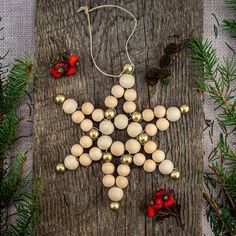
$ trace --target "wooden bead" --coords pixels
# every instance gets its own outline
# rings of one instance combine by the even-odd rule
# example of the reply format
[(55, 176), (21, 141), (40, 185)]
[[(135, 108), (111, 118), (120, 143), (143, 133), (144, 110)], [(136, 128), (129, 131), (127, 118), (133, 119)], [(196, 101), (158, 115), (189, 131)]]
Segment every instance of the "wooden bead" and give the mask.
[(141, 146), (139, 142), (135, 139), (130, 139), (125, 143), (125, 147), (128, 152), (132, 154), (135, 154), (139, 152), (141, 148)]
[(151, 173), (149, 172), (154, 172), (156, 169), (156, 164), (153, 160), (149, 159), (145, 161), (143, 165), (143, 167), (144, 171), (148, 172)]
[(179, 120), (181, 116), (181, 114), (180, 110), (176, 107), (169, 107), (166, 112), (166, 117), (169, 121), (174, 122)]
[(81, 130), (85, 132), (87, 132), (92, 129), (93, 125), (93, 122), (89, 119), (85, 119), (81, 122), (80, 126)]
[(147, 154), (151, 154), (156, 151), (157, 147), (157, 146), (156, 142), (155, 142), (151, 140), (149, 141), (145, 144), (144, 145), (144, 150)]
[(128, 118), (127, 116), (123, 114), (120, 114), (116, 116), (114, 120), (114, 124), (116, 128), (121, 130), (124, 129), (128, 126)]
[(136, 104), (135, 103), (131, 101), (128, 101), (123, 104), (123, 108), (124, 112), (129, 113), (131, 113), (135, 111), (136, 109)]
[(84, 148), (90, 148), (91, 147), (93, 142), (92, 143), (92, 139), (88, 136), (86, 135), (81, 137), (79, 143), (80, 141), (80, 145)]
[(94, 108), (93, 104), (89, 102), (84, 102), (86, 103), (83, 103), (81, 108), (82, 112), (86, 115), (91, 115), (94, 110)]
[(79, 161), (82, 166), (88, 166), (92, 163), (92, 159), (90, 157), (88, 153), (86, 153), (82, 154), (79, 158)]
[(148, 122), (152, 121), (154, 118), (154, 114), (152, 110), (150, 109), (146, 109), (144, 110), (143, 110), (142, 114), (143, 120), (144, 120)]
[(123, 87), (119, 85), (116, 85), (112, 87), (111, 92), (112, 95), (117, 98), (121, 98), (124, 94), (124, 88)]
[(123, 143), (119, 141), (114, 141), (116, 142), (113, 142), (110, 148), (111, 153), (115, 156), (122, 156), (124, 154), (125, 148)]
[(99, 125), (99, 129), (102, 134), (108, 135), (112, 134), (114, 130), (114, 126), (112, 122), (109, 120), (103, 120)]
[(109, 189), (108, 194), (109, 199), (112, 201), (118, 202), (119, 201), (122, 199), (124, 194), (122, 189), (117, 187), (113, 187)]
[(159, 166), (159, 169), (160, 173), (166, 175), (171, 174), (172, 170), (173, 172), (174, 166), (172, 162), (173, 161), (168, 160), (165, 160), (161, 162)]
[(127, 187), (129, 182), (127, 178), (123, 176), (117, 176), (116, 179), (116, 186), (120, 188), (122, 188), (122, 189)]
[(120, 85), (124, 88), (128, 88), (126, 89), (133, 87), (135, 83), (135, 79), (133, 75), (129, 74), (125, 74), (121, 75), (121, 76), (119, 80)]
[(67, 155), (64, 161), (64, 164), (66, 168), (70, 170), (74, 170), (78, 168), (79, 164), (79, 163), (76, 157), (72, 155), (68, 155), (68, 157)]
[(105, 98), (105, 106), (109, 108), (115, 108), (117, 106), (118, 102), (117, 98), (113, 96), (109, 96)]
[(66, 99), (63, 104), (62, 107), (63, 111), (68, 114), (71, 114), (75, 112), (78, 106), (77, 102), (73, 99)]
[(103, 164), (102, 167), (102, 172), (105, 174), (113, 174), (115, 170), (115, 168), (114, 164), (110, 162), (107, 162)]
[(117, 173), (121, 176), (128, 176), (130, 173), (130, 167), (129, 166), (124, 164), (120, 164), (117, 168)]
[(166, 112), (166, 108), (163, 106), (159, 105), (154, 108), (154, 113), (157, 118), (161, 118), (165, 116)]
[(158, 163), (162, 162), (165, 158), (165, 153), (161, 150), (157, 150), (153, 153), (152, 154), (152, 159), (157, 163)]
[(104, 111), (101, 109), (95, 109), (92, 113), (92, 118), (95, 122), (99, 122), (103, 120), (104, 118)]
[(143, 155), (145, 154), (139, 153), (138, 153), (134, 155), (133, 158), (133, 163), (137, 166), (142, 166), (144, 163), (146, 159), (147, 158)]
[(99, 137), (97, 141), (97, 145), (101, 150), (105, 150), (109, 149), (110, 145), (111, 147), (112, 142), (112, 138), (110, 136), (104, 135), (100, 137)]
[(101, 159), (103, 154), (102, 153), (101, 149), (98, 148), (98, 147), (94, 147), (90, 149), (89, 154), (90, 157), (93, 161), (97, 161)]
[(164, 131), (168, 129), (169, 127), (169, 121), (168, 120), (164, 118), (161, 118), (157, 120), (156, 123), (157, 128), (161, 131)]
[(151, 135), (151, 137), (156, 135), (157, 133), (157, 128), (155, 124), (149, 123), (151, 124), (147, 124), (145, 127), (145, 131), (150, 137)]
[(85, 117), (83, 113), (80, 111), (75, 111), (72, 115), (72, 120), (73, 122), (78, 124), (82, 122), (83, 121)]
[(115, 177), (112, 175), (105, 175), (102, 180), (102, 182), (104, 186), (109, 188), (113, 186), (115, 183)]
[(130, 101), (135, 101), (135, 100), (137, 97), (137, 93), (135, 89), (127, 89), (124, 94), (124, 96), (125, 100)]
[(82, 146), (78, 144), (74, 144), (71, 149), (71, 151), (72, 155), (76, 157), (80, 156), (83, 152), (83, 147)]
[(127, 128), (127, 132), (129, 136), (134, 138), (135, 137), (136, 137), (142, 132), (142, 128), (141, 124), (136, 122), (133, 122), (129, 124)]

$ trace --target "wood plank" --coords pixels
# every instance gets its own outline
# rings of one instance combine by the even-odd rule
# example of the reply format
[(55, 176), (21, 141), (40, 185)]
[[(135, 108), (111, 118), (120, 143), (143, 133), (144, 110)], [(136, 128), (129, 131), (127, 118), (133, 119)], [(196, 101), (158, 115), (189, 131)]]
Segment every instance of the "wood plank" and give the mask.
[[(69, 171), (61, 175), (57, 175), (54, 170), (56, 163), (62, 161), (69, 152), (71, 146), (78, 141), (81, 133), (77, 125), (73, 124), (70, 117), (62, 112), (60, 107), (53, 102), (54, 95), (62, 93), (69, 97), (73, 97), (81, 104), (86, 101), (91, 101), (98, 107), (104, 108), (103, 100), (110, 92), (112, 85), (117, 83), (117, 79), (107, 78), (99, 73), (92, 64), (89, 54), (89, 41), (86, 18), (82, 13), (77, 14), (76, 10), (86, 1), (70, 0), (37, 0), (36, 21), (36, 69), (48, 77), (34, 81), (37, 88), (35, 95), (34, 138), (34, 172), (41, 170), (43, 176), (45, 193), (43, 198), (44, 212), (40, 222), (34, 230), (36, 235), (64, 235), (140, 235), (201, 235), (202, 175), (202, 164), (203, 150), (202, 146), (203, 128), (203, 120), (202, 99), (200, 95), (193, 91), (195, 84), (191, 67), (190, 51), (185, 50), (177, 57), (172, 69), (172, 83), (165, 88), (159, 83), (154, 87), (147, 86), (146, 71), (148, 67), (157, 64), (163, 52), (164, 45), (172, 40), (168, 36), (175, 34), (187, 35), (193, 28), (197, 28), (196, 33), (201, 33), (202, 25), (202, 0), (184, 0), (180, 1), (172, 0), (135, 0), (123, 1), (113, 0), (108, 3), (116, 4), (129, 10), (138, 18), (138, 27), (129, 45), (132, 59), (135, 63), (136, 88), (139, 95), (137, 100), (139, 110), (161, 104), (168, 106), (186, 103), (190, 104), (191, 113), (183, 117), (180, 122), (172, 123), (169, 131), (156, 135), (160, 148), (167, 152), (167, 158), (172, 160), (182, 173), (182, 178), (177, 182), (170, 181), (168, 177), (161, 176), (158, 172), (147, 174), (141, 169), (135, 168), (130, 176), (130, 185), (125, 191), (125, 196), (121, 204), (121, 209), (117, 212), (113, 212), (108, 209), (108, 203), (107, 190), (102, 187), (101, 180), (101, 163), (96, 163), (88, 168), (81, 167), (75, 172)], [(94, 54), (99, 65), (106, 71), (119, 74), (121, 66), (127, 62), (124, 49), (124, 45), (132, 26), (132, 20), (124, 13), (116, 9), (95, 11), (91, 14), (94, 42)], [(179, 201), (182, 206), (182, 215), (184, 223), (184, 228), (179, 228), (173, 218), (157, 224), (145, 216), (140, 207), (141, 201), (158, 189), (164, 187), (173, 188), (179, 196)], [(49, 77), (50, 62), (57, 52), (56, 47), (49, 41), (52, 36), (64, 42), (67, 47), (71, 49), (80, 56), (79, 75), (57, 80)], [(85, 2), (90, 6), (108, 4), (107, 0)], [(123, 141), (128, 137), (124, 132), (119, 132), (115, 136)]]

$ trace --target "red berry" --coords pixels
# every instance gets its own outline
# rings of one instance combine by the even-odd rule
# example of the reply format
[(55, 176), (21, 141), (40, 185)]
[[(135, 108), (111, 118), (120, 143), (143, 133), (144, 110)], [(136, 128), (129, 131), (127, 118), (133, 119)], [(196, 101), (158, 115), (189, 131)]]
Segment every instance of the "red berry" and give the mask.
[(77, 55), (74, 55), (70, 56), (67, 62), (70, 66), (70, 67), (74, 67), (79, 58)]
[(147, 209), (147, 215), (150, 217), (154, 217), (155, 215), (155, 211), (153, 207), (154, 206), (148, 206)]
[(53, 68), (52, 67), (50, 71), (51, 75), (52, 75), (56, 78), (61, 78), (62, 76), (63, 75), (56, 70), (58, 69)]
[(155, 197), (158, 198), (159, 198), (166, 194), (167, 192), (167, 190), (163, 189), (161, 189), (155, 193)]
[(67, 63), (63, 62), (56, 62), (58, 63), (54, 64), (50, 71), (52, 75), (56, 78), (60, 78), (67, 73), (69, 67)]
[(175, 200), (173, 196), (170, 194), (168, 195), (169, 199), (166, 201), (164, 201), (163, 205), (166, 207), (172, 206), (173, 205)]
[(163, 204), (163, 202), (161, 198), (156, 198), (155, 201), (155, 205), (153, 206), (155, 210), (158, 210), (162, 208)]
[(69, 68), (66, 74), (68, 76), (72, 75), (76, 73), (76, 68), (74, 67), (70, 67), (72, 68)]

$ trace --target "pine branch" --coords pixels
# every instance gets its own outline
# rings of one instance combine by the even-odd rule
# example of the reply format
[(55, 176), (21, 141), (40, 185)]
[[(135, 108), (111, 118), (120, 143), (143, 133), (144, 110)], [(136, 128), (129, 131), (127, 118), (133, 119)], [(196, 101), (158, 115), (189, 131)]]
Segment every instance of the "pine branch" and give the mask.
[(32, 62), (28, 57), (27, 59), (17, 60), (10, 71), (8, 75), (8, 79), (2, 83), (2, 96), (3, 100), (0, 105), (0, 112), (4, 114), (5, 114), (16, 108), (19, 103), (21, 99), (25, 94), (25, 90), (26, 91), (28, 87), (29, 81), (31, 78)]
[(236, 0), (225, 0), (226, 3), (231, 10), (235, 10), (236, 12)]
[(225, 19), (222, 21), (222, 25), (223, 29), (227, 31), (232, 37), (236, 37), (236, 21), (232, 19)]

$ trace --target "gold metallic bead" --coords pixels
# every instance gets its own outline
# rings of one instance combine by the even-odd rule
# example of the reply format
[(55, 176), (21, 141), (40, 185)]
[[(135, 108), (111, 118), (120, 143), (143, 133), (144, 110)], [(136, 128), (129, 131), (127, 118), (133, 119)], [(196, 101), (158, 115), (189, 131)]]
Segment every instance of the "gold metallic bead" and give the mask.
[(58, 94), (55, 98), (55, 100), (56, 104), (60, 104), (59, 105), (64, 103), (64, 102), (66, 98), (64, 95), (60, 94)]
[(121, 161), (122, 164), (130, 165), (131, 164), (133, 160), (132, 161), (132, 156), (129, 154), (124, 154), (123, 156), (122, 154)]
[(119, 202), (110, 202), (109, 204), (109, 208), (112, 210), (117, 211), (118, 210), (120, 206)]
[(131, 74), (134, 70), (134, 65), (132, 64), (128, 64), (128, 63), (124, 65), (123, 68), (124, 72), (128, 74)]
[(136, 111), (132, 113), (131, 116), (132, 120), (135, 122), (141, 122), (142, 120), (142, 114), (139, 112)]
[(104, 116), (108, 119), (113, 119), (114, 118), (116, 114), (116, 110), (111, 108), (109, 108), (105, 110)]
[(171, 178), (175, 180), (179, 179), (180, 177), (181, 176), (180, 171), (179, 171), (175, 169), (174, 169), (170, 175)]
[(112, 154), (109, 152), (105, 153), (104, 153), (102, 157), (105, 162), (111, 162), (113, 158)]
[(139, 142), (139, 143), (143, 145), (144, 144), (148, 142), (149, 138), (149, 136), (145, 133), (144, 132), (140, 134), (139, 135), (137, 138), (137, 139)]
[(89, 132), (89, 137), (93, 140), (94, 140), (98, 139), (99, 135), (99, 132), (96, 128), (92, 128)]
[(186, 114), (190, 111), (190, 107), (187, 105), (185, 104), (181, 106), (180, 109), (180, 110), (182, 114)]
[(65, 167), (63, 163), (58, 163), (56, 166), (56, 171), (57, 173), (61, 173), (65, 172), (66, 168), (65, 170)]

